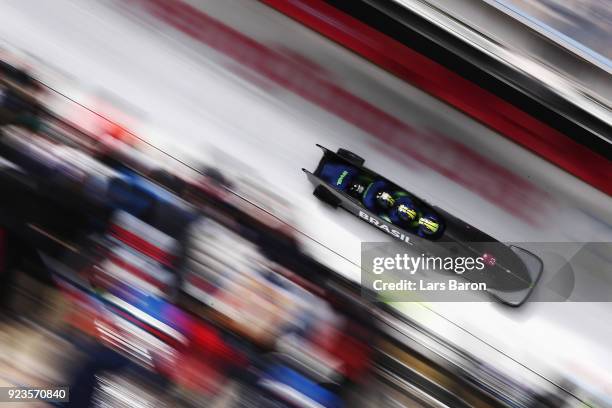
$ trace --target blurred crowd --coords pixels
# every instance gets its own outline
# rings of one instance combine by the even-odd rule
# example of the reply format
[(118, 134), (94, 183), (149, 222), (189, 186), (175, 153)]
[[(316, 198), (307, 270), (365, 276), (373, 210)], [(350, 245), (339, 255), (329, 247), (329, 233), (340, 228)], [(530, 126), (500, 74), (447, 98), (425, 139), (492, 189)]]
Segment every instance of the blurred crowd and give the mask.
[[(96, 140), (93, 146), (60, 144), (61, 137), (42, 123), (42, 110), (35, 95), (41, 86), (24, 72), (5, 65), (2, 156), (16, 166), (4, 169), (3, 201), (5, 308), (20, 316), (25, 312), (12, 294), (20, 269), (45, 286), (60, 288), (59, 302), (63, 304), (60, 331), (84, 357), (66, 371), (71, 391), (70, 407), (99, 403), (104, 406), (119, 406), (127, 391), (119, 386), (128, 377), (155, 384), (152, 388), (186, 404), (209, 405), (223, 394), (230, 378), (240, 379), (241, 389), (236, 393), (238, 406), (277, 404), (283, 401), (336, 406), (369, 373), (372, 335), (367, 326), (346, 315), (329, 293), (282, 265), (283, 259), (274, 260), (278, 251), (295, 259), (300, 255), (291, 238), (264, 219), (252, 219), (232, 204), (223, 175), (208, 169), (193, 183), (154, 166), (136, 154), (128, 155), (130, 148), (111, 131)], [(318, 274), (314, 268), (301, 273)]]

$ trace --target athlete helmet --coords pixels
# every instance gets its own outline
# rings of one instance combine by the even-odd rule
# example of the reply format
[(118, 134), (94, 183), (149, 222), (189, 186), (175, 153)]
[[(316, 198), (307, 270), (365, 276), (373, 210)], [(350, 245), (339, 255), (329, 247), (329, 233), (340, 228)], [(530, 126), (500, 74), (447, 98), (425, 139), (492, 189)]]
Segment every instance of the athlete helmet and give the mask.
[(407, 223), (412, 223), (418, 218), (418, 213), (416, 207), (411, 204), (403, 203), (398, 206), (397, 210), (397, 214), (399, 218), (403, 221)]
[(430, 236), (436, 235), (440, 231), (441, 225), (438, 217), (432, 214), (426, 214), (419, 219), (419, 235)]
[(348, 194), (356, 198), (361, 198), (366, 188), (365, 186), (357, 182), (353, 183), (352, 183), (348, 190)]
[(395, 203), (395, 199), (391, 196), (391, 194), (385, 191), (381, 191), (376, 194), (376, 202), (379, 207), (386, 210), (392, 208)]

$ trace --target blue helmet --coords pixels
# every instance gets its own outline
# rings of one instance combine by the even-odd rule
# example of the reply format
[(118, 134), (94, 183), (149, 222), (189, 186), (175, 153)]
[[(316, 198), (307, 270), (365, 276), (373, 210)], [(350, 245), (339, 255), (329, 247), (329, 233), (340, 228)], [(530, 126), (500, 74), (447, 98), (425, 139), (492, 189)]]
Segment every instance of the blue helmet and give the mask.
[(347, 190), (352, 183), (354, 178), (357, 174), (357, 170), (353, 167), (342, 164), (334, 163), (327, 163), (322, 168), (320, 172), (320, 177), (337, 190), (343, 191)]
[(418, 233), (420, 236), (431, 237), (436, 235), (441, 232), (442, 228), (441, 222), (438, 216), (428, 213), (420, 217), (419, 222)]
[(389, 192), (382, 190), (377, 193), (375, 197), (377, 206), (382, 209), (387, 210), (393, 207), (395, 203), (395, 199), (393, 197)]
[(397, 208), (397, 214), (398, 218), (404, 222), (411, 224), (418, 219), (418, 209), (410, 202), (406, 203), (400, 203)]
[(401, 226), (414, 227), (417, 223), (420, 215), (420, 211), (409, 196), (402, 192), (396, 192), (395, 194), (396, 198), (394, 207), (389, 211), (389, 215), (393, 223)]

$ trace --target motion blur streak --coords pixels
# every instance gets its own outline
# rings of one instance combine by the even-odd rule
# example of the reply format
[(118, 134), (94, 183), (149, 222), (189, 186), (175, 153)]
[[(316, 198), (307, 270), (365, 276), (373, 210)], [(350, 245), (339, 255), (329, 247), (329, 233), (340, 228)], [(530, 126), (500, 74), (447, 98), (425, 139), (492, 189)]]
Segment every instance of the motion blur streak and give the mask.
[(481, 88), (433, 61), (330, 6), (322, 0), (299, 0), (295, 1), (273, 0), (262, 1), (335, 41), (412, 84), (439, 98), (487, 125), (514, 141), (536, 153), (608, 194), (612, 194), (612, 182), (609, 176), (612, 172), (612, 162), (578, 143), (493, 94)]
[[(140, 3), (155, 15), (178, 29), (235, 59), (242, 64), (291, 91), (333, 113), (378, 138), (388, 146), (396, 148), (405, 154), (419, 161), (450, 179), (479, 194), (517, 216), (535, 224), (540, 219), (529, 209), (538, 206), (547, 199), (546, 194), (533, 185), (499, 166), (487, 158), (439, 133), (417, 129), (385, 112), (324, 78), (312, 74), (310, 67), (249, 38), (185, 3), (178, 1), (153, 0)], [(504, 179), (503, 185), (495, 181)], [(428, 72), (430, 68), (424, 68), (422, 72)], [(468, 90), (467, 96), (474, 90)]]

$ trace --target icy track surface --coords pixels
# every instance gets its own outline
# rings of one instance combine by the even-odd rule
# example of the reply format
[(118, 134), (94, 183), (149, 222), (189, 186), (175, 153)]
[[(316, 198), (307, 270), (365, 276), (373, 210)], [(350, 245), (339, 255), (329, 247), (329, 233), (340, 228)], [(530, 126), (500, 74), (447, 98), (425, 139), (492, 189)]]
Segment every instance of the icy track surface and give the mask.
[[(270, 187), (293, 204), (293, 214), (287, 218), (305, 235), (304, 246), (325, 263), (358, 281), (361, 241), (387, 241), (385, 235), (345, 213), (332, 211), (316, 201), (300, 167), (314, 169), (320, 157), (317, 142), (330, 148), (347, 147), (366, 158), (368, 166), (503, 241), (547, 242), (570, 241), (612, 241), (612, 199), (445, 105), (259, 3), (247, 1), (191, 1), (191, 5), (311, 70), (313, 76), (334, 83), (351, 95), (410, 125), (416, 132), (435, 132), (475, 153), (530, 187), (521, 193), (498, 189), (493, 198), (476, 187), (432, 168), (408, 154), (400, 155), (372, 134), (245, 65), (229, 53), (218, 50), (147, 13), (139, 0), (120, 6), (116, 2), (72, 1), (4, 0), (0, 5), (0, 40), (22, 50), (59, 75), (50, 74), (47, 82), (61, 93), (107, 115), (99, 100), (110, 101), (131, 116), (132, 127), (143, 137), (186, 162), (211, 161), (230, 168), (234, 165), (214, 153), (220, 150), (262, 175)], [(514, 310), (495, 303), (398, 304), (399, 308), (429, 328), (491, 363), (521, 375), (534, 375), (520, 365), (556, 381), (560, 376), (579, 377), (585, 372), (598, 379), (594, 386), (599, 394), (612, 387), (609, 370), (612, 365), (612, 305), (603, 303), (533, 303)], [(504, 194), (526, 194), (525, 208), (512, 212), (504, 203)], [(439, 156), (445, 163), (458, 156), (457, 149), (437, 146)], [(488, 174), (483, 183), (503, 184), (508, 176)], [(460, 160), (454, 163), (457, 174), (464, 171)], [(593, 267), (611, 269), (609, 260)]]

